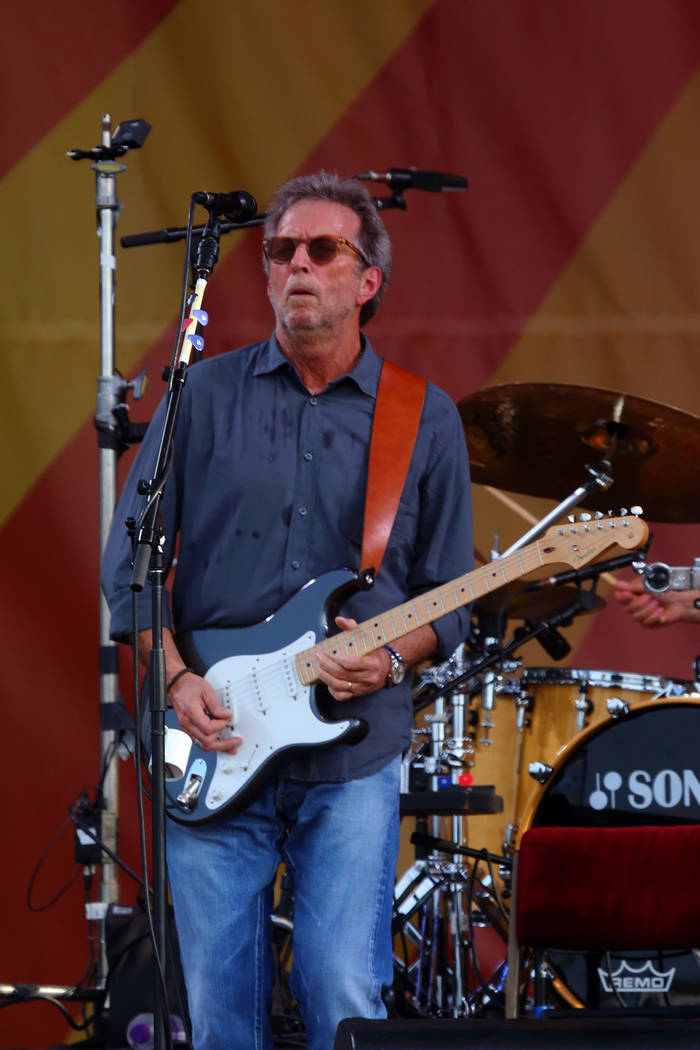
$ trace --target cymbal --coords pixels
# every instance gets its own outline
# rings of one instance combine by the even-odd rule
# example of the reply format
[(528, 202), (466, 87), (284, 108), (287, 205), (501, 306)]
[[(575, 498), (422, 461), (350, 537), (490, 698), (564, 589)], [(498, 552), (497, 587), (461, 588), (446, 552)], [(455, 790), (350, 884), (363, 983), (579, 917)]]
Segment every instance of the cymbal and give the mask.
[(473, 481), (520, 494), (562, 500), (590, 479), (587, 466), (602, 470), (614, 479), (609, 491), (599, 489), (581, 502), (587, 509), (605, 511), (611, 507), (641, 505), (645, 519), (661, 522), (700, 522), (700, 486), (697, 479), (700, 460), (700, 418), (670, 406), (625, 393), (571, 385), (518, 383), (479, 390), (458, 403), (467, 441)]
[[(517, 593), (522, 587), (522, 583), (509, 587), (502, 587), (478, 600), (473, 607), (474, 612), (498, 613), (503, 606), (503, 616), (509, 619), (546, 619), (573, 603), (576, 597), (578, 588), (569, 584), (543, 588), (539, 590)], [(592, 607), (584, 613), (601, 611), (606, 605), (605, 600), (597, 594), (593, 597)], [(513, 595), (512, 601), (508, 601), (509, 595)]]

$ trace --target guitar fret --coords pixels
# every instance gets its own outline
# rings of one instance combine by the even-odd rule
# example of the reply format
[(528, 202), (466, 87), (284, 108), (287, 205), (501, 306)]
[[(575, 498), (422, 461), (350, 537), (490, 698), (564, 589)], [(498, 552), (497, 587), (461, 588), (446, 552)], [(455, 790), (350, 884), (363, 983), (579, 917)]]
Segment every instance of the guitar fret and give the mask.
[(552, 546), (544, 547), (538, 542), (474, 570), (431, 590), (349, 630), (321, 641), (315, 646), (296, 655), (295, 663), (300, 680), (307, 685), (317, 680), (317, 666), (314, 655), (320, 652), (336, 657), (341, 653), (348, 655), (365, 655), (415, 630), (419, 627), (468, 604), (488, 593), (552, 560)]
[(307, 649), (296, 655), (295, 662), (298, 676), (303, 685), (307, 685), (311, 684), (313, 677), (313, 664), (311, 656), (313, 649)]
[[(198, 824), (247, 799), (247, 786), (253, 786), (261, 772), (260, 755), (307, 745), (312, 740), (318, 747), (342, 739), (356, 727), (352, 717), (333, 725), (320, 718), (308, 690), (320, 679), (319, 661), (324, 653), (342, 660), (342, 654), (363, 655), (385, 644), (387, 639), (398, 638), (493, 590), (542, 566), (561, 563), (578, 569), (600, 557), (605, 549), (614, 544), (630, 550), (639, 547), (648, 536), (648, 527), (643, 522), (625, 517), (596, 524), (549, 529), (541, 540), (421, 594), (348, 630), (326, 638), (317, 626), (331, 597), (326, 588), (323, 605), (310, 608), (309, 595), (280, 615), (276, 639), (287, 638), (286, 645), (272, 652), (259, 651), (259, 623), (256, 628), (254, 653), (245, 655), (241, 648), (241, 632), (236, 630), (235, 654), (213, 663), (206, 675), (231, 716), (221, 738), (234, 731), (238, 718), (246, 726), (243, 745), (235, 759), (228, 755), (220, 769), (218, 759), (202, 752), (201, 759), (207, 767), (207, 782), (194, 807), (172, 813), (176, 821)], [(279, 744), (269, 727), (282, 723), (285, 737)], [(215, 651), (219, 642), (210, 634), (202, 651)], [(197, 631), (182, 643), (198, 649)], [(318, 586), (316, 598), (324, 589)]]
[(372, 637), (376, 647), (381, 647), (384, 643), (385, 633), (381, 617), (373, 622), (370, 629), (371, 631)]

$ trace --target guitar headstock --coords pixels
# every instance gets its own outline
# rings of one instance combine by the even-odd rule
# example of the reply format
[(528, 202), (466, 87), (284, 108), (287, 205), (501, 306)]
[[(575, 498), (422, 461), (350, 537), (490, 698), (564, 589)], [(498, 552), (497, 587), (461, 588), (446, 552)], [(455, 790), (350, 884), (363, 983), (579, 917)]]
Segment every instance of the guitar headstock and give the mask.
[(643, 546), (648, 536), (648, 526), (640, 517), (641, 509), (635, 506), (630, 513), (623, 509), (618, 516), (604, 516), (599, 512), (594, 515), (584, 512), (577, 520), (571, 517), (568, 522), (551, 527), (539, 542), (541, 554), (545, 562), (562, 562), (576, 569), (591, 562), (608, 549), (617, 546), (629, 550)]

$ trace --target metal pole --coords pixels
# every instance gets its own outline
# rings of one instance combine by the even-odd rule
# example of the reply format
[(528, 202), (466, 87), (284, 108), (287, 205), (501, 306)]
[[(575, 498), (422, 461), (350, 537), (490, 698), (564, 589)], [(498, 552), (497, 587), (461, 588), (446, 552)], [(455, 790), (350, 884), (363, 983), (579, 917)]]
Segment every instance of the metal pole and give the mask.
[[(113, 436), (113, 411), (119, 402), (119, 378), (114, 376), (114, 324), (115, 278), (114, 230), (119, 212), (116, 191), (116, 174), (126, 169), (123, 164), (111, 159), (97, 161), (92, 166), (96, 173), (97, 232), (99, 240), (100, 306), (100, 374), (98, 381), (96, 420), (99, 438), (99, 538), (100, 566), (117, 499), (117, 448)], [(100, 767), (102, 778), (101, 836), (104, 843), (118, 856), (118, 793), (119, 789), (118, 750), (119, 734), (115, 729), (106, 727), (116, 721), (109, 717), (110, 706), (118, 702), (118, 645), (110, 639), (110, 613), (106, 602), (100, 590), (100, 657), (99, 664), (100, 686)], [(99, 898), (104, 906), (120, 901), (120, 889), (117, 866), (106, 853), (102, 858)], [(106, 979), (107, 969), (104, 923), (101, 923), (98, 981)], [(112, 131), (110, 114), (102, 116), (102, 145), (110, 149)]]

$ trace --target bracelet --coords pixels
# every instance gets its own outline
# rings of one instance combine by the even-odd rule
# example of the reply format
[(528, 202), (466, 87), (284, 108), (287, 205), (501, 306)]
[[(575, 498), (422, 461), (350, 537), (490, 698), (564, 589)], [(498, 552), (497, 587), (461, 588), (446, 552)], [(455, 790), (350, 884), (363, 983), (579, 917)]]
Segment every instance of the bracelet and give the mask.
[(184, 667), (177, 672), (169, 681), (166, 686), (166, 694), (170, 691), (171, 687), (183, 676), (188, 673), (197, 674), (192, 668), (188, 667)]

